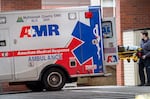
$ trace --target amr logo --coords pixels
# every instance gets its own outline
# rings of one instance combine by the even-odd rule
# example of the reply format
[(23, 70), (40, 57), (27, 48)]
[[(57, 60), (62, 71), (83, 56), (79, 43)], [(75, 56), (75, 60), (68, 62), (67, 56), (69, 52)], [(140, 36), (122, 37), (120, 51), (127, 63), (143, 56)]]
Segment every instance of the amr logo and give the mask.
[(108, 63), (112, 63), (117, 62), (117, 56), (115, 55), (111, 55), (107, 57), (107, 61)]

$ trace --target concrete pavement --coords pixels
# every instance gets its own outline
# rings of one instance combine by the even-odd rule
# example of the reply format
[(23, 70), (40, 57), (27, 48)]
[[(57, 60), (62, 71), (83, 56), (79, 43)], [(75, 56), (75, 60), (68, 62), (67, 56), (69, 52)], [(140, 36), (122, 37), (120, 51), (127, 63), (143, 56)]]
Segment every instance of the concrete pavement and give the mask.
[[(89, 86), (87, 87), (76, 87), (64, 88), (63, 90), (59, 91), (52, 91), (46, 92), (48, 91), (40, 92), (30, 92), (30, 91), (19, 93), (8, 93), (2, 94), (0, 95), (0, 99), (135, 99), (136, 95), (147, 94), (149, 94), (150, 92), (150, 87), (144, 86), (145, 87), (128, 86)], [(142, 98), (145, 99), (150, 99), (148, 98)]]

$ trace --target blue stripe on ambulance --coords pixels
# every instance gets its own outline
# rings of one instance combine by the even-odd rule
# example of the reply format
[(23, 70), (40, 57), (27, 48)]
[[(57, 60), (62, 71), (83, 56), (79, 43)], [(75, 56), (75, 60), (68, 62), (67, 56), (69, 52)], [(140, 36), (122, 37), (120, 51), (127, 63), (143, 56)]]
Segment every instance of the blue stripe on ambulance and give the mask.
[(97, 52), (98, 50), (98, 52), (100, 56), (100, 57), (96, 54), (98, 53), (92, 53), (94, 54), (93, 57), (94, 64), (98, 65), (97, 66), (97, 67), (94, 71), (94, 73), (99, 73), (100, 71), (103, 72), (103, 44), (102, 35), (101, 31), (103, 30), (99, 30), (102, 28), (100, 28), (101, 26), (101, 22), (102, 24), (101, 20), (101, 16), (100, 12), (101, 14), (100, 10), (101, 12), (100, 7), (91, 7), (90, 6), (89, 11), (93, 13), (93, 16), (90, 20), (90, 22), (91, 28), (95, 28), (96, 23), (98, 26), (98, 34), (100, 38), (100, 40), (98, 44), (100, 44), (98, 46), (100, 47), (100, 51), (99, 52), (97, 47), (94, 51), (95, 52)]

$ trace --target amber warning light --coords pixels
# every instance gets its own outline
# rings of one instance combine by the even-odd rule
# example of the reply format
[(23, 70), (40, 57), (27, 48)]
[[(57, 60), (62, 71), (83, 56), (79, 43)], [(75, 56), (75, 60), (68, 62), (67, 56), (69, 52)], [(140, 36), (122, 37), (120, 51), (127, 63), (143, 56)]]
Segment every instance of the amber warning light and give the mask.
[(85, 18), (92, 18), (93, 17), (93, 13), (91, 12), (85, 12)]

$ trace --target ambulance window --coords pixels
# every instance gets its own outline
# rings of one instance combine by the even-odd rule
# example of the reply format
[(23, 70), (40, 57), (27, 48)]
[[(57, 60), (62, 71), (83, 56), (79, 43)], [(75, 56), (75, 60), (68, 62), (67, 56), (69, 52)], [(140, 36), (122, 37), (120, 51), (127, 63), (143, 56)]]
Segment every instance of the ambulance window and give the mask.
[(106, 38), (112, 38), (113, 36), (112, 23), (111, 21), (103, 21), (102, 24), (102, 29), (103, 37)]
[(0, 47), (5, 46), (6, 46), (6, 40), (0, 40)]

